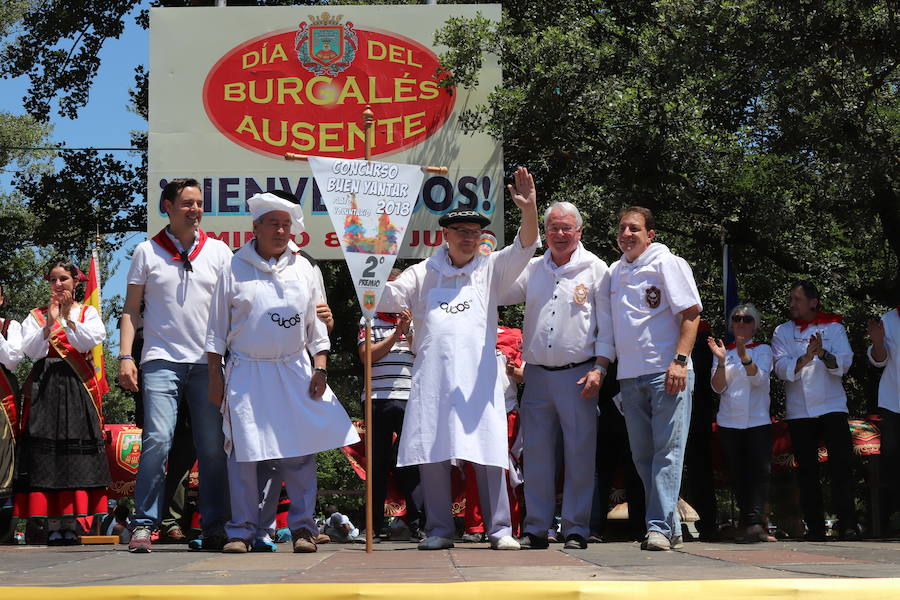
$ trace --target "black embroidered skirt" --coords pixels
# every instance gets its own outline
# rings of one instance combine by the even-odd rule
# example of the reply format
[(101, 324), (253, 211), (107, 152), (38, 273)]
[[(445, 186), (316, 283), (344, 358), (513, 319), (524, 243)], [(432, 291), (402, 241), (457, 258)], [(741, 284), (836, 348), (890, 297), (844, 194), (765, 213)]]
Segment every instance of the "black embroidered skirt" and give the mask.
[(27, 412), (27, 423), (19, 444), (17, 491), (104, 488), (111, 483), (103, 433), (92, 400), (85, 387), (68, 364), (61, 358), (44, 358), (33, 366), (30, 405), (22, 409)]

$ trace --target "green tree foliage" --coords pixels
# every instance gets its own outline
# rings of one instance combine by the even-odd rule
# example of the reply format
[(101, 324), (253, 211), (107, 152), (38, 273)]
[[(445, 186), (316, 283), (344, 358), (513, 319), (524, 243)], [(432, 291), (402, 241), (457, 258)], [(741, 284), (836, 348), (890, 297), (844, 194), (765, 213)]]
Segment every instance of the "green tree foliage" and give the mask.
[[(468, 111), (464, 123), (503, 139), (508, 168), (522, 163), (536, 170), (543, 198), (575, 201), (586, 213), (585, 243), (609, 261), (618, 257), (613, 235), (617, 209), (630, 204), (647, 205), (657, 213), (657, 238), (692, 263), (706, 308), (705, 315), (722, 333), (721, 242), (732, 244), (743, 297), (760, 305), (766, 318), (764, 338), (785, 318), (787, 287), (797, 277), (811, 278), (822, 287), (828, 310), (845, 312), (856, 350), (863, 351), (864, 317), (894, 304), (900, 278), (900, 220), (896, 2), (883, 1), (775, 2), (759, 0), (555, 1), (504, 2), (503, 21), (497, 25), (480, 18), (452, 20), (436, 39), (449, 47), (443, 58), (453, 84), (471, 85), (485, 52), (497, 55), (504, 73), (504, 88), (493, 91), (487, 104)], [(851, 377), (858, 410), (865, 410), (864, 383), (869, 374), (860, 359)]]

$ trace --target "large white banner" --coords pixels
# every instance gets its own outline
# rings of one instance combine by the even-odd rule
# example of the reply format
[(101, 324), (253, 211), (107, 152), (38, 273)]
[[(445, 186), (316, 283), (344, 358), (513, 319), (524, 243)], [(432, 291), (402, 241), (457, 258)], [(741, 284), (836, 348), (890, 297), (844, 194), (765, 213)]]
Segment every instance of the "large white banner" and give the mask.
[(420, 166), (413, 165), (327, 158), (309, 156), (309, 162), (335, 230), (338, 235), (364, 316), (372, 318), (390, 273), (403, 242), (409, 220), (421, 187), (424, 174)]
[(442, 243), (438, 216), (456, 207), (475, 208), (493, 220), (489, 228), (503, 246), (503, 203), (502, 154), (498, 141), (483, 133), (464, 134), (460, 122), (461, 112), (487, 102), (488, 94), (502, 82), (496, 56), (487, 56), (474, 89), (446, 89), (439, 84), (438, 55), (443, 49), (433, 44), (433, 35), (450, 17), (474, 17), (477, 13), (499, 21), (500, 5), (341, 6), (307, 7), (151, 8), (150, 53), (148, 231), (152, 235), (166, 224), (159, 193), (168, 181), (179, 176), (199, 179), (205, 198), (203, 229), (236, 249), (252, 237), (246, 199), (263, 190), (284, 189), (296, 194), (303, 207), (306, 230), (295, 241), (316, 259), (341, 258), (341, 245), (307, 163), (284, 161), (287, 152), (343, 159), (362, 159), (365, 148), (362, 112), (368, 104), (375, 115), (373, 160), (449, 167), (448, 175), (427, 175), (412, 207), (407, 234), (399, 250), (400, 258), (427, 257)]

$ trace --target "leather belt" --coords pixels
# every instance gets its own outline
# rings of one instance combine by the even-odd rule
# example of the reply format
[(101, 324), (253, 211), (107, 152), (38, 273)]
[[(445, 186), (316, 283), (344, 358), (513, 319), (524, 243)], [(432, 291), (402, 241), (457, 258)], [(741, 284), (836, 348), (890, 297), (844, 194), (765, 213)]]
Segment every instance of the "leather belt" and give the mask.
[(559, 366), (555, 366), (533, 365), (548, 371), (557, 371), (569, 369), (585, 365), (594, 362), (595, 360), (593, 357), (584, 361), (576, 363), (570, 363), (565, 365)]

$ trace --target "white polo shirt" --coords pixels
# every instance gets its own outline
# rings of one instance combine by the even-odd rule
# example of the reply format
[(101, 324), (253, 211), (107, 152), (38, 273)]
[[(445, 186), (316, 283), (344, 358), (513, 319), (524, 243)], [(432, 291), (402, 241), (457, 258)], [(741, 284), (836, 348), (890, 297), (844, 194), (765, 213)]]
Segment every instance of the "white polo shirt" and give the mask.
[(141, 364), (158, 359), (179, 363), (204, 364), (207, 360), (204, 344), (206, 337), (210, 303), (218, 276), (231, 261), (233, 254), (224, 242), (207, 236), (201, 230), (190, 253), (200, 249), (190, 260), (193, 271), (186, 271), (182, 261), (173, 259), (173, 254), (151, 239), (142, 242), (135, 248), (126, 283), (144, 286), (144, 342)]
[(884, 361), (875, 361), (872, 355), (872, 345), (868, 347), (867, 354), (871, 364), (884, 370), (880, 379), (878, 395), (878, 407), (900, 414), (900, 349), (898, 345), (900, 341), (900, 315), (896, 309), (884, 314), (881, 318), (885, 332), (885, 344), (887, 352), (887, 356)]
[(554, 264), (549, 250), (541, 257), (533, 258), (515, 282), (501, 297), (500, 304), (518, 304), (525, 301), (523, 356), (526, 363), (554, 367), (583, 362), (600, 355), (615, 361), (615, 353), (609, 299), (609, 270), (605, 262), (584, 248), (580, 242), (567, 264), (558, 267)]
[[(653, 242), (639, 257), (630, 263), (623, 257), (610, 267), (610, 300), (616, 353), (618, 357), (618, 380), (665, 372), (675, 356), (681, 328), (681, 312), (696, 305), (702, 311), (702, 305), (691, 269), (685, 260), (676, 256), (663, 244)], [(688, 368), (693, 368), (689, 357)]]
[[(717, 421), (719, 426), (739, 429), (743, 429), (770, 424), (770, 374), (773, 367), (773, 354), (770, 346), (766, 344), (751, 345), (747, 346), (747, 351), (757, 368), (757, 373), (752, 376), (748, 375), (735, 347), (727, 350), (725, 360), (725, 372), (726, 388), (721, 392)], [(717, 358), (712, 372), (714, 376), (719, 363)]]
[[(847, 373), (852, 363), (853, 354), (843, 325), (838, 322), (808, 325), (803, 329), (792, 320), (778, 326), (773, 334), (772, 345), (776, 376), (785, 381), (786, 405), (785, 419), (811, 418), (834, 412), (848, 413), (846, 394), (842, 384), (842, 376)], [(837, 367), (831, 370), (817, 357), (795, 374), (797, 360), (805, 353), (811, 336), (821, 332), (824, 349), (836, 357)]]

